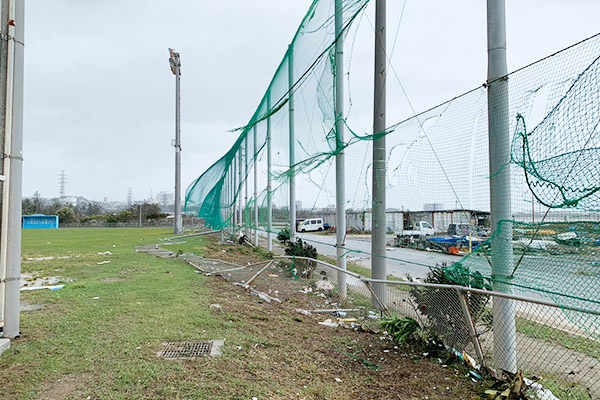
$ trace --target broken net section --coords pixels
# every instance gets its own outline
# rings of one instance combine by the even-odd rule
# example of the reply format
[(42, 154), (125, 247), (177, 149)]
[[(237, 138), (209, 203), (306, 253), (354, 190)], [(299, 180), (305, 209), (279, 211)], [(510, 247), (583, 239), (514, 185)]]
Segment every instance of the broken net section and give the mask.
[[(354, 22), (366, 6), (367, 0), (342, 0), (343, 34), (335, 36), (335, 0), (318, 0), (313, 2), (259, 106), (229, 152), (189, 186), (186, 195), (186, 212), (201, 217), (214, 229), (242, 226), (267, 230), (267, 205), (272, 202), (273, 226), (285, 226), (289, 220), (289, 190), (292, 179), (297, 192), (298, 217), (322, 216), (335, 202), (335, 176), (334, 157), (343, 149), (346, 155), (346, 195), (348, 212), (360, 214), (355, 223), (349, 220), (348, 225), (359, 230), (370, 231), (371, 178), (371, 141), (384, 134), (387, 142), (386, 202), (388, 209), (402, 212), (426, 210), (449, 211), (452, 219), (429, 221), (440, 236), (452, 221), (489, 227), (490, 198), (489, 178), (500, 172), (489, 170), (488, 105), (487, 85), (505, 83), (508, 91), (507, 125), (512, 135), (510, 162), (501, 167), (510, 169), (511, 191), (503, 195), (512, 208), (513, 220), (501, 222), (489, 240), (479, 238), (473, 242), (474, 253), (448, 268), (455, 282), (460, 283), (479, 272), (487, 282), (503, 282), (517, 294), (525, 293), (556, 301), (577, 324), (598, 340), (600, 324), (595, 316), (600, 310), (600, 224), (599, 196), (600, 180), (600, 140), (598, 129), (600, 118), (599, 70), (600, 36), (596, 35), (568, 48), (408, 119), (374, 135), (363, 130), (349, 94), (343, 116), (335, 115), (335, 42), (345, 38)], [(489, 249), (506, 238), (511, 241), (513, 251), (508, 276), (493, 276)], [(348, 139), (341, 144), (334, 125), (340, 117), (345, 121)], [(406, 220), (389, 218), (387, 223), (390, 234), (402, 230)], [(295, 128), (295, 159), (290, 163), (290, 126)], [(352, 57), (347, 57), (346, 70), (352, 71)], [(350, 94), (354, 89), (351, 71), (348, 78)], [(269, 153), (273, 164), (270, 172), (266, 170)], [(258, 206), (259, 220), (254, 220), (253, 207)], [(397, 261), (414, 262), (395, 255)], [(258, 171), (257, 177), (252, 176), (254, 165)], [(267, 136), (272, 146), (269, 152)]]
[[(244, 208), (243, 221), (248, 226), (256, 226), (251, 211), (255, 203), (259, 202), (260, 225), (265, 228), (267, 215), (266, 211), (267, 197), (273, 202), (275, 221), (289, 220), (289, 209), (287, 202), (290, 180), (311, 170), (322, 171), (318, 167), (338, 152), (335, 127), (334, 94), (335, 44), (344, 37), (355, 19), (367, 4), (369, 0), (315, 0), (303, 20), (256, 111), (245, 127), (239, 129), (240, 135), (230, 150), (201, 176), (189, 186), (186, 193), (185, 212), (205, 219), (208, 225), (218, 229), (242, 223), (236, 212)], [(267, 190), (267, 135), (272, 144), (271, 190)], [(252, 170), (255, 164), (260, 171), (257, 181), (259, 191), (257, 197), (253, 196), (253, 184), (249, 185), (250, 193), (245, 189), (244, 182), (254, 181)], [(295, 162), (290, 163), (290, 141), (289, 128), (292, 124), (295, 129)], [(336, 36), (335, 21), (336, 2), (341, 8), (342, 32)], [(314, 176), (314, 184), (322, 182), (322, 176)]]

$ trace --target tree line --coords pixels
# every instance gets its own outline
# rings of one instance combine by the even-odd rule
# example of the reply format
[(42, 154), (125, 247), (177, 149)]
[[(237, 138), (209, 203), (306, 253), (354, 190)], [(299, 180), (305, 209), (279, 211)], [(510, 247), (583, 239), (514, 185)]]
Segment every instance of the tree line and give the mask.
[(106, 210), (100, 202), (93, 201), (76, 205), (64, 202), (59, 199), (54, 199), (50, 200), (41, 197), (39, 193), (37, 192), (30, 198), (23, 198), (22, 203), (22, 215), (28, 215), (35, 214), (58, 215), (61, 224), (71, 224), (75, 223), (88, 224), (99, 224), (106, 223), (110, 224), (119, 223), (132, 223), (140, 221), (140, 211), (142, 222), (157, 221), (167, 218), (167, 214), (162, 212), (159, 205), (144, 202), (143, 204), (134, 204), (118, 212), (110, 212)]

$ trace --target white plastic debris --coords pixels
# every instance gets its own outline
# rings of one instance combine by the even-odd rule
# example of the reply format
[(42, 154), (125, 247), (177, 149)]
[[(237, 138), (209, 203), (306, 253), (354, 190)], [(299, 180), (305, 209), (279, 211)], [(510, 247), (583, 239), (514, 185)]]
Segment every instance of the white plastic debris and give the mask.
[(560, 400), (548, 389), (544, 389), (540, 383), (534, 382), (524, 377), (523, 382), (530, 388), (527, 392), (533, 399), (538, 400)]
[(112, 262), (109, 260), (106, 261), (104, 261), (96, 263), (96, 265), (102, 265), (107, 264)]
[(64, 285), (57, 285), (53, 286), (43, 286), (27, 287), (23, 287), (19, 290), (22, 291), (28, 291), (43, 290), (47, 289), (48, 290), (54, 291), (59, 290), (64, 288)]
[(320, 290), (329, 291), (334, 289), (334, 285), (330, 282), (326, 280), (321, 280), (316, 283), (316, 286), (319, 291)]
[(210, 308), (220, 309), (221, 308), (220, 304), (214, 303), (216, 304), (212, 304), (211, 303)]
[(338, 323), (335, 322), (330, 319), (328, 319), (322, 322), (318, 322), (318, 324), (325, 326), (335, 328), (333, 327), (338, 327)]
[(98, 252), (98, 255), (112, 255), (113, 253), (109, 251), (104, 251), (106, 252)]

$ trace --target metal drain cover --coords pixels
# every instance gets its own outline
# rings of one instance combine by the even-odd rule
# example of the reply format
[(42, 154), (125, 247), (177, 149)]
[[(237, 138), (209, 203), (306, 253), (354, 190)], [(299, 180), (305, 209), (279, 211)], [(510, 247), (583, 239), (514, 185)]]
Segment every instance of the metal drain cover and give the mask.
[(165, 347), (162, 351), (158, 353), (158, 357), (169, 359), (191, 359), (206, 356), (216, 356), (221, 355), (220, 347), (224, 344), (224, 340), (218, 341), (197, 341), (171, 342), (165, 343)]

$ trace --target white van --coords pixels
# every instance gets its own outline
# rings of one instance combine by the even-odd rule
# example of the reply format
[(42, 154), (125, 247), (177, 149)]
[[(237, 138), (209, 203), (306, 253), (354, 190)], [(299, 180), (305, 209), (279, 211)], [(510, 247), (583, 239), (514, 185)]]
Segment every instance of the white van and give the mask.
[(298, 231), (301, 232), (319, 231), (323, 231), (324, 227), (324, 226), (322, 218), (309, 218), (311, 219), (306, 219), (299, 224), (298, 227)]

